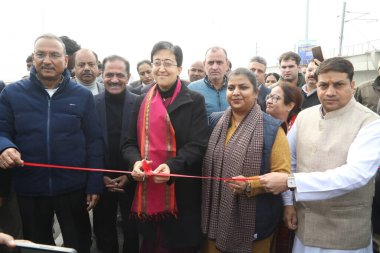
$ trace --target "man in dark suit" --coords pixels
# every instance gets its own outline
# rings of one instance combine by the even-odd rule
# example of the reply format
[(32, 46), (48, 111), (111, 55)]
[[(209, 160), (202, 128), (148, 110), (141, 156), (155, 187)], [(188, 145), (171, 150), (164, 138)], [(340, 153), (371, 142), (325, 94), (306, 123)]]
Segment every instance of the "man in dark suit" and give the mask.
[(270, 89), (265, 86), (265, 75), (267, 64), (266, 60), (262, 57), (260, 56), (256, 56), (252, 58), (251, 57), (248, 68), (255, 73), (256, 78), (258, 83), (258, 93), (257, 102), (260, 106), (262, 111), (266, 112), (266, 96), (270, 93)]
[[(117, 55), (107, 57), (103, 61), (103, 79), (105, 91), (95, 96), (95, 102), (101, 123), (105, 148), (105, 163), (106, 169), (113, 170), (128, 170), (128, 164), (125, 164), (121, 156), (120, 146), (128, 131), (129, 125), (130, 113), (134, 105), (137, 95), (130, 93), (126, 88), (130, 75), (130, 66), (128, 61)], [(94, 231), (97, 238), (97, 244), (99, 249), (104, 253), (108, 253), (119, 252), (118, 247), (118, 241), (116, 225), (117, 221), (117, 211), (119, 205), (122, 218), (124, 237), (123, 253), (138, 252), (138, 235), (135, 222), (129, 218), (129, 214), (134, 194), (135, 185), (133, 181), (128, 179), (127, 174), (119, 173), (104, 173), (104, 182), (105, 190), (98, 204), (94, 210)]]
[(133, 93), (139, 95), (147, 93), (147, 92), (155, 83), (155, 81), (152, 72), (152, 63), (148, 60), (143, 60), (137, 63), (137, 71), (140, 78), (140, 79), (129, 84), (128, 85), (129, 90)]
[(5, 88), (5, 84), (1, 79), (0, 82), (0, 92)]

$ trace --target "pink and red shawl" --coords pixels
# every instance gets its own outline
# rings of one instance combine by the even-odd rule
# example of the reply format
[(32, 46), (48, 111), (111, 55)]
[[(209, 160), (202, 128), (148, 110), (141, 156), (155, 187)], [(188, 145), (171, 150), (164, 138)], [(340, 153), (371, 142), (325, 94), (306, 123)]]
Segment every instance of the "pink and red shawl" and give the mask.
[[(176, 155), (176, 145), (175, 132), (171, 122), (162, 98), (159, 92), (157, 84), (149, 90), (140, 107), (137, 125), (137, 137), (139, 145), (141, 157), (143, 159), (152, 161), (151, 168), (154, 169)], [(141, 219), (151, 219), (155, 220), (160, 219), (168, 214), (176, 215), (178, 211), (176, 203), (175, 192), (175, 183), (168, 184), (164, 183), (158, 184), (154, 182), (152, 177), (146, 177), (145, 181), (137, 183), (134, 199), (132, 206), (132, 213), (136, 214)], [(181, 88), (181, 83), (178, 81), (170, 103), (174, 101)]]

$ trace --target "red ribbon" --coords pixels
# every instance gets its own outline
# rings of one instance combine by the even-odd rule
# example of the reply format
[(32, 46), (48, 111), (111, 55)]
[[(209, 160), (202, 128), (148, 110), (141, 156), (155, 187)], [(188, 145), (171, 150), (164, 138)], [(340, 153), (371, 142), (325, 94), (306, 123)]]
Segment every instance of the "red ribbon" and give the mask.
[[(154, 174), (148, 167), (146, 163), (143, 163), (143, 168), (144, 170), (146, 175), (151, 176), (149, 175), (162, 176), (167, 176), (181, 178), (205, 179), (211, 180), (224, 181), (234, 180), (237, 181), (258, 180), (259, 178), (260, 177), (240, 178), (223, 178), (219, 177), (201, 176), (195, 176), (179, 174), (174, 174), (160, 173)], [(81, 171), (98, 172), (104, 172), (117, 173), (130, 174), (133, 173), (129, 171), (113, 170), (101, 169), (91, 168), (81, 167), (67, 166), (48, 164), (34, 163), (28, 162), (24, 162), (24, 165), (27, 166), (35, 167), (50, 168), (62, 169), (71, 170)]]

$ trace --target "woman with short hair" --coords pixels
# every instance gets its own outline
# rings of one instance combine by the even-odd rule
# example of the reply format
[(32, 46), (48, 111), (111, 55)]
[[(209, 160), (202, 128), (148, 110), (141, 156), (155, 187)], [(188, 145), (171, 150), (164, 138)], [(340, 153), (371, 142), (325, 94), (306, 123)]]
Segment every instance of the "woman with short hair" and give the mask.
[(266, 98), (266, 102), (267, 106), (266, 112), (270, 115), (284, 122), (286, 127), (287, 131), (289, 131), (293, 124), (298, 114), (301, 110), (302, 100), (303, 102), (303, 98), (300, 88), (296, 87), (285, 81), (280, 81), (277, 86), (273, 88)]
[[(201, 239), (200, 224), (201, 185), (200, 179), (174, 178), (167, 175), (171, 173), (197, 176), (201, 176), (201, 164), (207, 144), (208, 136), (208, 123), (204, 97), (198, 93), (190, 90), (180, 81), (179, 76), (182, 70), (182, 51), (180, 47), (164, 40), (155, 44), (151, 52), (152, 71), (156, 84), (136, 102), (137, 106), (132, 113), (130, 131), (122, 150), (124, 157), (133, 168), (131, 180), (137, 181), (136, 189), (131, 211), (138, 220), (139, 231), (142, 236), (141, 253), (153, 253), (157, 252), (174, 253), (196, 253), (199, 248)], [(164, 173), (164, 175), (155, 175), (159, 173)]]

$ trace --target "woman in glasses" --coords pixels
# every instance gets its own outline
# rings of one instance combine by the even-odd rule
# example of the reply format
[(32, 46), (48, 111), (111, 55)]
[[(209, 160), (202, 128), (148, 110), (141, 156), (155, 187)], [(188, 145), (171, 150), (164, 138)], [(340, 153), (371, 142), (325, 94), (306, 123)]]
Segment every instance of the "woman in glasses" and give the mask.
[(272, 89), (270, 94), (267, 95), (266, 100), (267, 107), (266, 112), (275, 118), (282, 120), (286, 126), (287, 131), (289, 131), (293, 124), (298, 114), (301, 110), (302, 100), (303, 98), (300, 89), (284, 81), (280, 81), (279, 84)]
[(230, 73), (228, 80), (226, 97), (230, 106), (225, 112), (210, 114), (210, 124), (215, 126), (211, 135), (204, 160), (203, 169), (204, 176), (230, 178), (223, 181), (211, 180), (203, 180), (202, 191), (202, 232), (208, 237), (201, 252), (215, 253), (220, 252), (252, 252), (269, 253), (272, 246), (274, 232), (281, 219), (282, 205), (281, 196), (267, 193), (258, 180), (258, 176), (270, 172), (290, 172), (290, 153), (285, 133), (281, 126), (281, 122), (262, 112), (256, 101), (258, 92), (257, 83), (254, 73), (246, 68), (238, 68)]
[(201, 238), (200, 225), (201, 183), (200, 179), (192, 179), (171, 177), (167, 174), (181, 174), (195, 176), (201, 175), (201, 164), (207, 144), (208, 136), (208, 125), (204, 97), (198, 93), (190, 90), (180, 81), (179, 76), (182, 70), (182, 61), (183, 57), (181, 48), (168, 42), (163, 41), (155, 44), (151, 52), (152, 72), (156, 83), (145, 96), (141, 96), (137, 103), (137, 107), (131, 114), (132, 126), (122, 150), (124, 157), (133, 168), (131, 180), (137, 181), (136, 189), (131, 211), (138, 219), (138, 227), (143, 240), (141, 245), (140, 252), (153, 253), (157, 252), (174, 253), (195, 253), (199, 248)]
[[(290, 83), (284, 81), (280, 81), (279, 84), (272, 89), (270, 94), (267, 95), (266, 100), (267, 107), (266, 112), (275, 118), (280, 119), (283, 123), (283, 127), (288, 131), (290, 130), (298, 114), (301, 110), (302, 101), (303, 97), (300, 89), (291, 85)], [(294, 232), (286, 227), (282, 222), (278, 229), (276, 237), (276, 248), (274, 252), (279, 253), (291, 253), (293, 245), (294, 237)], [(284, 206), (284, 215), (291, 215), (295, 214), (295, 210), (293, 206)]]

